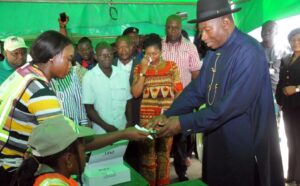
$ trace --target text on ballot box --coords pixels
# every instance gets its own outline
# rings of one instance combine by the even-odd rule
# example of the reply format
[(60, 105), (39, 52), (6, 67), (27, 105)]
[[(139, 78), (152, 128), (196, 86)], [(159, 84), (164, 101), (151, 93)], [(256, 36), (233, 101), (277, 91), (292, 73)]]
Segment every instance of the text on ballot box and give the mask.
[(84, 185), (89, 186), (96, 186), (100, 184), (103, 186), (108, 186), (125, 182), (129, 182), (131, 177), (130, 176), (130, 169), (124, 165), (123, 156), (127, 147), (128, 142), (127, 140), (123, 140), (117, 142), (113, 144), (97, 150), (92, 151), (89, 161), (87, 164), (83, 175)]

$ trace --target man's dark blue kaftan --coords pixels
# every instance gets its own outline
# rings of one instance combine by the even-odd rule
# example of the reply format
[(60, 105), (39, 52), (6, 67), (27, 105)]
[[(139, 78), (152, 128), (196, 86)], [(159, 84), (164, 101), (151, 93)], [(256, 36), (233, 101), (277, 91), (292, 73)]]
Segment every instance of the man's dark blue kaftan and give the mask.
[[(236, 29), (235, 29), (229, 38), (223, 46), (214, 51), (209, 51), (204, 60), (200, 74), (181, 94), (175, 101), (170, 109), (164, 113), (167, 117), (171, 116), (178, 115), (183, 133), (200, 132), (204, 132), (204, 180), (211, 186), (254, 186), (258, 185), (265, 186), (284, 186), (282, 163), (279, 147), (279, 140), (275, 116), (271, 86), (267, 62), (265, 56), (264, 51), (256, 40)], [(194, 108), (199, 108), (203, 103), (207, 107), (197, 112), (192, 112)], [(258, 177), (261, 184), (256, 183)]]

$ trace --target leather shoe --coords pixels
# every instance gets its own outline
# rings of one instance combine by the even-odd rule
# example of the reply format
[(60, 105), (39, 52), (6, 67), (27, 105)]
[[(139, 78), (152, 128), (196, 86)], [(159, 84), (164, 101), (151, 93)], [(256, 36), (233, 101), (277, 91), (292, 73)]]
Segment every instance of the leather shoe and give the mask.
[(188, 177), (184, 176), (180, 176), (179, 179), (180, 183), (181, 182), (189, 180)]

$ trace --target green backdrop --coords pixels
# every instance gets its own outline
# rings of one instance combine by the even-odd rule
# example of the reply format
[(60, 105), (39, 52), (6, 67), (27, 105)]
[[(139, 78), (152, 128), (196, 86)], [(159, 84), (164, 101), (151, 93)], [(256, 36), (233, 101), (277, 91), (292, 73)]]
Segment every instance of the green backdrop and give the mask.
[[(67, 29), (69, 33), (75, 41), (82, 36), (88, 36), (95, 40), (112, 40), (124, 30), (127, 26), (135, 26), (140, 28), (140, 34), (145, 34), (155, 32), (163, 36), (164, 34), (164, 25), (166, 17), (177, 12), (187, 12), (188, 16), (187, 20), (195, 18), (196, 12), (196, 0), (113, 0), (111, 5), (105, 0), (33, 0), (29, 1), (19, 0), (0, 0), (1, 23), (0, 26), (0, 39), (12, 35), (22, 36), (29, 41), (33, 39), (40, 33), (46, 30), (53, 29), (58, 30), (58, 24), (57, 20), (60, 12), (66, 12), (70, 19)], [(247, 32), (259, 26), (265, 21), (271, 19), (275, 20), (298, 14), (300, 13), (300, 0), (243, 0), (232, 2), (243, 9), (235, 15), (237, 26), (242, 30)], [(183, 28), (193, 36), (195, 25), (191, 24), (187, 24), (185, 19), (183, 23)], [(110, 11), (113, 17), (110, 16)]]

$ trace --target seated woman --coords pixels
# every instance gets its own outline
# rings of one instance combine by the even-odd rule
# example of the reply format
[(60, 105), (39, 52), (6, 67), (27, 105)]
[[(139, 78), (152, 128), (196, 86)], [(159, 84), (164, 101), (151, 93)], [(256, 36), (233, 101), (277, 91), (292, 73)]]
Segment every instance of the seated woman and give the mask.
[[(140, 64), (137, 65), (134, 70), (134, 78), (132, 88), (132, 95), (137, 98), (142, 95), (142, 98), (140, 110), (140, 125), (145, 127), (152, 118), (161, 114), (162, 112), (170, 107), (173, 101), (179, 94), (183, 88), (182, 84), (180, 80), (178, 68), (174, 62), (166, 61), (161, 58), (162, 49), (161, 38), (155, 34), (151, 34), (144, 40), (145, 55)], [(140, 152), (140, 173), (147, 179), (151, 186), (158, 185), (165, 185), (169, 184), (169, 160), (172, 143), (172, 137), (166, 137), (153, 140), (146, 140), (142, 142), (139, 148)]]

